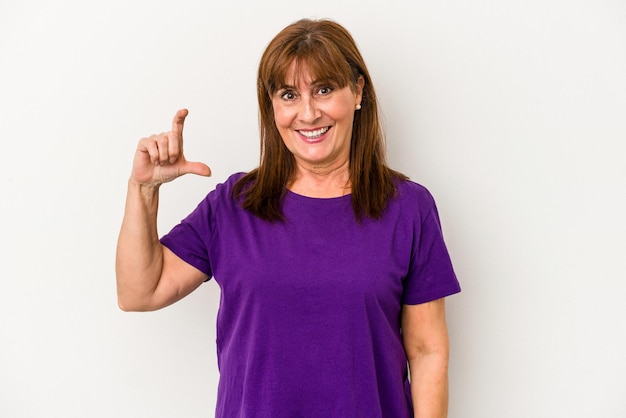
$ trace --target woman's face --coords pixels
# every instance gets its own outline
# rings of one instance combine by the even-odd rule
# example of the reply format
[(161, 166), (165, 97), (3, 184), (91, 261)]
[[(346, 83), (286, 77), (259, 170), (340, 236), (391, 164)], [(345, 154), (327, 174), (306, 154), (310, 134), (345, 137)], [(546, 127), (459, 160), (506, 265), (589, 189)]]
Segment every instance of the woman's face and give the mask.
[[(349, 86), (337, 88), (312, 79), (306, 66), (300, 69), (301, 78), (294, 78), (295, 62), (288, 71), (285, 86), (273, 93), (272, 102), (276, 125), (286, 146), (294, 156), (299, 170), (312, 170), (316, 172), (330, 171), (342, 167), (348, 167), (353, 122), (356, 105), (361, 103), (364, 80), (360, 76), (354, 92)], [(294, 79), (297, 85), (289, 85)]]

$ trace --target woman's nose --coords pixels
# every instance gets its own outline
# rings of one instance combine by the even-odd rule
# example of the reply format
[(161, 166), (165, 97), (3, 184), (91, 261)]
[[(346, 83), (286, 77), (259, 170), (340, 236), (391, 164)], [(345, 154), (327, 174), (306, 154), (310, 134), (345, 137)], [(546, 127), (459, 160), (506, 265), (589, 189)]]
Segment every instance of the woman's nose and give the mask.
[(311, 122), (317, 119), (320, 113), (315, 102), (311, 97), (305, 97), (301, 99), (301, 103), (299, 115), (301, 120), (307, 122)]

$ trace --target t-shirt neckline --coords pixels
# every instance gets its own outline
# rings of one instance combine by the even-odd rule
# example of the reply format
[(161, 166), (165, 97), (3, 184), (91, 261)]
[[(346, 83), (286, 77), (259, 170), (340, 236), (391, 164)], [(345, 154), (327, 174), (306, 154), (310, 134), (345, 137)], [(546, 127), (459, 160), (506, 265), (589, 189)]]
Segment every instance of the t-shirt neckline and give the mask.
[(346, 194), (341, 196), (331, 197), (313, 197), (300, 194), (293, 191), (287, 188), (287, 196), (296, 199), (304, 201), (311, 201), (326, 202), (341, 201), (351, 199), (351, 193)]

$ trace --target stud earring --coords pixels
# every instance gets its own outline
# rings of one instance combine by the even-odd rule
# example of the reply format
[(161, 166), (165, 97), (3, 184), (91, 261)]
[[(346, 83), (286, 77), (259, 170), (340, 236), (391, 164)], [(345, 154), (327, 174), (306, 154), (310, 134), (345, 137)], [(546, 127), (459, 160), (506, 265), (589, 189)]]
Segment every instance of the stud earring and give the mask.
[(360, 110), (361, 109), (361, 105), (360, 104), (356, 104), (355, 108), (356, 110)]

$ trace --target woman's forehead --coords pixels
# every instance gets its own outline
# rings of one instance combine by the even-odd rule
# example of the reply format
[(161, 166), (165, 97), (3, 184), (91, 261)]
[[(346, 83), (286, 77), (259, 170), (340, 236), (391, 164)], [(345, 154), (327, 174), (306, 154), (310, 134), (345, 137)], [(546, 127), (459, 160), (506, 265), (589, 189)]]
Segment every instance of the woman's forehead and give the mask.
[(312, 72), (310, 67), (308, 63), (300, 61), (293, 60), (287, 67), (285, 72), (283, 81), (285, 85), (289, 85), (296, 86), (303, 84), (304, 85), (308, 85), (312, 83), (316, 77)]
[(298, 60), (294, 59), (286, 68), (282, 82), (286, 85), (298, 87), (299, 86), (306, 86), (322, 82), (333, 82), (339, 84), (344, 84), (342, 75), (334, 74), (326, 68), (324, 72), (324, 66), (322, 65), (311, 64), (308, 60)]

